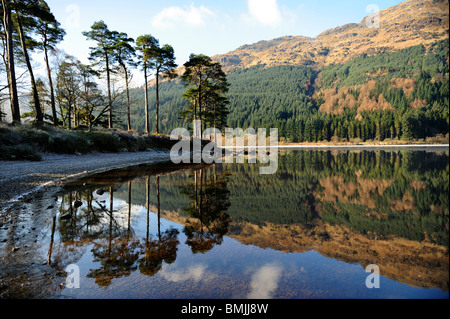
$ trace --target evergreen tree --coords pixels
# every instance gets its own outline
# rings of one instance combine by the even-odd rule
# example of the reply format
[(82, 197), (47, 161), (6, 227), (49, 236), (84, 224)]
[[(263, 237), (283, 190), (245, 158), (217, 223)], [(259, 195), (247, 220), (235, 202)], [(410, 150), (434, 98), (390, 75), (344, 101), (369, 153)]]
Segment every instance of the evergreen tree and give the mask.
[(167, 44), (161, 47), (159, 45), (159, 41), (156, 41), (155, 45), (149, 50), (149, 54), (148, 59), (150, 69), (155, 70), (156, 90), (156, 115), (155, 119), (156, 125), (156, 133), (159, 134), (159, 106), (160, 102), (159, 95), (159, 83), (160, 77), (168, 79), (175, 79), (177, 76), (175, 69), (178, 66), (175, 62), (175, 57), (173, 47)]
[[(65, 31), (60, 27), (60, 23), (56, 19), (51, 21), (42, 20), (38, 20), (36, 27), (36, 32), (40, 37), (38, 44), (43, 51), (47, 72), (49, 86), (51, 109), (52, 113), (53, 123), (56, 127), (58, 124), (58, 120), (57, 115), (54, 88), (50, 65), (48, 51), (50, 50), (54, 50), (56, 44), (63, 40), (65, 35)], [(46, 2), (42, 0), (39, 0), (40, 6), (47, 12), (51, 15), (50, 9)]]
[(31, 59), (29, 55), (29, 50), (34, 50), (39, 44), (30, 36), (36, 30), (37, 26), (40, 22), (47, 23), (55, 22), (56, 20), (54, 16), (45, 8), (40, 5), (46, 2), (42, 1), (32, 0), (22, 0), (19, 2), (15, 0), (12, 0), (15, 6), (15, 13), (11, 15), (15, 24), (22, 50), (23, 57), (29, 74), (33, 96), (33, 100), (35, 104), (36, 122), (39, 126), (43, 124), (43, 113), (41, 107), (34, 72), (31, 63)]
[(228, 86), (217, 86), (210, 84), (206, 84), (204, 92), (203, 100), (204, 106), (203, 119), (206, 125), (215, 128), (222, 129), (226, 124), (229, 111), (228, 109), (229, 101), (225, 94), (228, 90)]
[(151, 55), (151, 51), (158, 46), (158, 40), (150, 35), (139, 36), (136, 40), (136, 50), (140, 52), (140, 54), (138, 57), (140, 61), (139, 62), (142, 66), (144, 73), (144, 81), (145, 103), (145, 130), (148, 135), (150, 132), (149, 118), (148, 109), (149, 105), (148, 98), (148, 72), (151, 68), (151, 64), (150, 59)]
[[(209, 104), (204, 101), (205, 95), (210, 99), (217, 99), (223, 94), (227, 92), (229, 87), (226, 77), (219, 62), (212, 62), (211, 58), (202, 54), (197, 55), (191, 54), (188, 61), (184, 64), (185, 71), (181, 78), (186, 87), (190, 87), (183, 96), (190, 101), (193, 107), (180, 114), (186, 119), (190, 118), (202, 120), (204, 115), (206, 115), (208, 111), (205, 107)], [(209, 105), (218, 105), (215, 102)]]
[(131, 75), (129, 68), (132, 67), (136, 67), (137, 65), (133, 58), (136, 56), (135, 48), (130, 44), (134, 43), (134, 39), (128, 37), (127, 33), (117, 33), (116, 37), (116, 42), (114, 45), (114, 49), (113, 58), (119, 65), (124, 76), (125, 80), (126, 89), (127, 105), (127, 128), (130, 132), (131, 128), (131, 116), (130, 107), (129, 84), (129, 79)]
[(96, 62), (97, 65), (103, 66), (106, 74), (107, 85), (108, 103), (109, 112), (108, 123), (109, 128), (113, 128), (113, 109), (112, 105), (111, 82), (112, 65), (114, 61), (114, 50), (117, 39), (118, 33), (110, 31), (104, 21), (98, 21), (93, 24), (90, 31), (81, 32), (89, 40), (95, 41), (98, 45), (95, 47), (90, 47), (90, 55), (89, 59)]
[(65, 60), (60, 63), (56, 81), (56, 100), (58, 104), (60, 112), (60, 117), (62, 124), (70, 129), (72, 126), (72, 120), (75, 119), (75, 114), (77, 107), (77, 103), (81, 89), (81, 82), (80, 75), (77, 69), (77, 61), (74, 57), (67, 56)]
[(13, 26), (12, 15), (13, 11), (16, 7), (16, 4), (12, 1), (5, 0), (1, 0), (2, 7), (0, 13), (2, 13), (1, 17), (5, 38), (6, 64), (6, 68), (9, 92), (11, 112), (12, 116), (13, 123), (20, 123), (20, 109), (19, 102), (15, 69), (16, 67), (14, 55), (13, 36)]

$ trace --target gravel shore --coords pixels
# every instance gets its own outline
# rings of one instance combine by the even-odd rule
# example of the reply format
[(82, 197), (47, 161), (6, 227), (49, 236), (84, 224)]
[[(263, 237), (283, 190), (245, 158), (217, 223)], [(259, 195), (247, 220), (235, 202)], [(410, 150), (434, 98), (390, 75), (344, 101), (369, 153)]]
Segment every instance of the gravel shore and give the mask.
[(25, 199), (27, 195), (30, 195), (46, 186), (50, 186), (61, 182), (91, 174), (134, 165), (170, 161), (170, 151), (149, 151), (147, 152), (104, 153), (95, 153), (84, 155), (44, 155), (41, 161), (37, 162), (21, 161), (0, 161), (0, 214), (15, 202)]

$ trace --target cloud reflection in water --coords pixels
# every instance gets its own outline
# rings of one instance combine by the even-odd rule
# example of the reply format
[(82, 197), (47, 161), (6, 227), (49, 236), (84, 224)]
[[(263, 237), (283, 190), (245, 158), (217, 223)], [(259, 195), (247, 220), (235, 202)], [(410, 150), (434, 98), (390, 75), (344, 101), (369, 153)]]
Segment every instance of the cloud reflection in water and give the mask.
[(252, 275), (250, 286), (250, 291), (247, 297), (250, 299), (270, 299), (278, 287), (278, 283), (282, 273), (282, 267), (278, 265), (274, 264), (267, 264), (263, 266)]
[(179, 269), (171, 270), (171, 266), (164, 264), (160, 273), (163, 278), (171, 282), (181, 282), (191, 280), (195, 282), (206, 281), (212, 280), (218, 276), (211, 272), (206, 270), (207, 266), (202, 264), (197, 264), (190, 266), (185, 269)]

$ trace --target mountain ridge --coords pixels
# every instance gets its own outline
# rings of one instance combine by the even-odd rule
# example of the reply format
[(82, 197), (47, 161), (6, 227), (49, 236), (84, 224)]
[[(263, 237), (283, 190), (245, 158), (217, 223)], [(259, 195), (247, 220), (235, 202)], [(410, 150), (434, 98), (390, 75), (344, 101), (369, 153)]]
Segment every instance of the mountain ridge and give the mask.
[[(408, 140), (435, 137), (448, 139), (449, 36), (448, 0), (407, 0), (399, 4), (380, 11), (380, 28), (368, 28), (364, 19), (359, 23), (350, 23), (322, 32), (315, 38), (300, 36), (288, 36), (244, 45), (226, 54), (212, 56), (213, 60), (220, 62), (230, 84), (227, 96), (230, 102), (227, 123), (228, 127), (270, 127), (279, 129), (279, 136), (289, 142), (342, 141), (357, 141), (396, 139)], [(160, 95), (161, 132), (169, 133), (173, 128), (187, 125), (177, 114), (189, 103), (182, 97), (186, 89), (180, 79), (175, 81), (162, 83)], [(132, 119), (133, 125), (142, 129), (144, 113), (140, 106), (143, 102), (143, 94), (132, 91), (132, 105), (140, 111)], [(155, 121), (154, 97), (150, 94), (150, 124)], [(183, 74), (183, 65), (177, 69), (178, 74)]]
[(215, 55), (212, 59), (221, 63), (225, 73), (237, 69), (244, 69), (263, 64), (267, 67), (282, 65), (293, 65), (326, 66), (330, 64), (346, 62), (364, 53), (370, 55), (386, 52), (391, 52), (420, 44), (426, 45), (447, 38), (449, 33), (449, 18), (448, 14), (449, 6), (448, 0), (407, 0), (397, 5), (381, 10), (378, 14), (379, 20), (374, 20), (372, 15), (366, 17), (359, 23), (350, 23), (323, 31), (314, 38), (303, 36), (285, 36), (243, 45), (228, 53)]

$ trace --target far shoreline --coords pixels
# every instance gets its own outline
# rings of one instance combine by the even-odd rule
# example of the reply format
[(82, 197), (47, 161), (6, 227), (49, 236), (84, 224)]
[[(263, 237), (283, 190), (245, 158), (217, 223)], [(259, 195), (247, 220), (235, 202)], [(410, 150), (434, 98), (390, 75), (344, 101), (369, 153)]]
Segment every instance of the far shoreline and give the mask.
[(333, 149), (339, 148), (340, 149), (390, 149), (394, 150), (399, 149), (445, 149), (449, 150), (449, 144), (331, 144), (310, 144), (312, 145), (304, 144), (278, 144), (278, 149)]
[[(352, 149), (361, 150), (381, 150), (385, 149), (392, 150), (432, 150), (449, 151), (449, 144), (304, 144), (291, 143), (287, 144), (283, 144), (262, 146), (257, 146), (253, 148), (258, 149), (276, 149), (281, 150), (285, 149), (296, 150), (314, 149), (321, 150), (348, 150)], [(246, 146), (223, 146), (220, 148), (227, 149), (232, 149), (236, 150), (245, 149), (249, 148)]]

